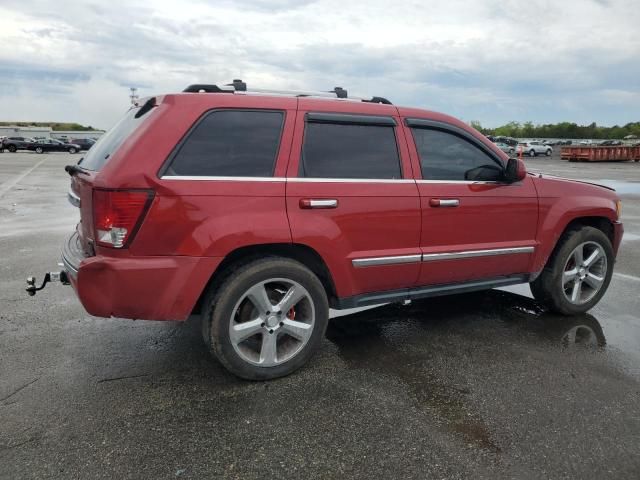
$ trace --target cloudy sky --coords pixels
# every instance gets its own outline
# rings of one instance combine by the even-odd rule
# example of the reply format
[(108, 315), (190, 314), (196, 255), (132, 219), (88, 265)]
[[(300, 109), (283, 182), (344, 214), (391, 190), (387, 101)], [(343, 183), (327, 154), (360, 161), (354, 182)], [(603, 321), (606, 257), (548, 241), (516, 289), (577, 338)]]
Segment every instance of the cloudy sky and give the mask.
[(567, 120), (580, 123), (619, 124), (640, 120), (640, 7), (636, 0), (426, 0), (410, 1), (346, 0), (142, 1), (1, 0), (0, 7), (0, 120), (75, 121), (107, 129), (128, 106), (129, 86), (138, 86), (141, 96), (180, 90), (190, 83), (217, 83), (239, 78), (256, 87), (329, 90), (338, 84), (354, 94), (385, 96), (397, 104), (424, 107), (493, 126), (512, 120), (542, 123)]

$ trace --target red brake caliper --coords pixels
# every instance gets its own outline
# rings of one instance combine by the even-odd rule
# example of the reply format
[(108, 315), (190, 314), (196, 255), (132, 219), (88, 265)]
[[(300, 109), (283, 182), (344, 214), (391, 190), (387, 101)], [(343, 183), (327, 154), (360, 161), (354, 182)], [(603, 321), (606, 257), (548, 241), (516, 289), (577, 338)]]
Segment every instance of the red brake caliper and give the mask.
[(293, 306), (289, 311), (287, 315), (288, 318), (292, 320), (295, 320), (295, 310)]

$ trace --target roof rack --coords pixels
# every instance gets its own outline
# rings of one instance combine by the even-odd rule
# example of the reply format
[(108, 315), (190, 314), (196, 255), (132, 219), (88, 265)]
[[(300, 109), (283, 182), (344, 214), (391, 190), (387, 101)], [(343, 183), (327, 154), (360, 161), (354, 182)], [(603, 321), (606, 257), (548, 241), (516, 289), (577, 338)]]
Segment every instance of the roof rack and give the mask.
[(234, 79), (232, 83), (221, 86), (213, 84), (193, 84), (184, 89), (183, 92), (192, 93), (228, 93), (284, 95), (300, 97), (315, 97), (341, 99), (345, 99), (370, 103), (375, 103), (393, 105), (390, 101), (384, 97), (374, 96), (369, 99), (358, 97), (348, 96), (348, 91), (341, 87), (335, 87), (330, 91), (306, 91), (284, 90), (260, 89), (248, 88), (246, 83), (239, 79)]

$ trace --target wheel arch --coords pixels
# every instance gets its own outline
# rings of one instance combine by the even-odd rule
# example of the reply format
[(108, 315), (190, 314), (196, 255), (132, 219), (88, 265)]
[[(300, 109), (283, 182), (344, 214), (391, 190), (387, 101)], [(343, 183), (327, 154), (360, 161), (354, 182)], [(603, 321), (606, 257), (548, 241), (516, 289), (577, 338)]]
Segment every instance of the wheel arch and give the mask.
[(267, 256), (287, 258), (300, 262), (312, 271), (320, 280), (327, 294), (330, 306), (334, 304), (337, 297), (335, 285), (330, 270), (318, 252), (306, 245), (294, 243), (274, 243), (272, 244), (259, 244), (240, 247), (228, 253), (212, 274), (202, 291), (193, 309), (192, 314), (199, 314), (205, 297), (211, 289), (217, 289), (233, 271), (236, 267)]
[(566, 224), (560, 235), (556, 239), (552, 249), (548, 253), (540, 264), (533, 278), (536, 278), (541, 272), (553, 259), (569, 233), (574, 230), (584, 227), (593, 227), (603, 232), (614, 246), (615, 242), (615, 234), (613, 222), (608, 218), (604, 216), (581, 216), (570, 219)]

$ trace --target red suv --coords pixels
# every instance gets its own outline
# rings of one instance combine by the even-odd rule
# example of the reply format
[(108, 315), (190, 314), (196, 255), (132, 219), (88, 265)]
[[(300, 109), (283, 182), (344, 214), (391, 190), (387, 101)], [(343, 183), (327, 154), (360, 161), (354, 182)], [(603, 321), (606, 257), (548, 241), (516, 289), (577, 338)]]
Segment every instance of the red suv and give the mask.
[(154, 97), (135, 107), (91, 148), (80, 164), (66, 167), (72, 176), (69, 200), (81, 210), (81, 222), (64, 247), (62, 280), (70, 282), (88, 313), (102, 317), (183, 321), (193, 314), (202, 315), (204, 337), (214, 355), (232, 372), (246, 379), (268, 379), (288, 374), (307, 362), (322, 340), (331, 308), (342, 309), (530, 282), (535, 297), (565, 315), (586, 311), (598, 302), (607, 289), (623, 231), (620, 221), (620, 200), (613, 190), (592, 184), (526, 173), (523, 161), (511, 159), (477, 131), (453, 117), (429, 111), (394, 106), (384, 98), (356, 99), (339, 87), (330, 93), (249, 91), (239, 80), (229, 86), (193, 85), (181, 93)]

